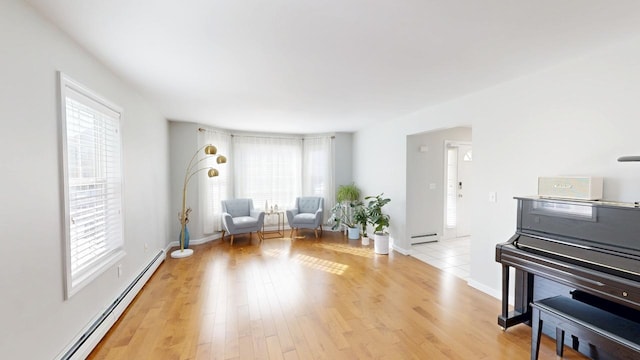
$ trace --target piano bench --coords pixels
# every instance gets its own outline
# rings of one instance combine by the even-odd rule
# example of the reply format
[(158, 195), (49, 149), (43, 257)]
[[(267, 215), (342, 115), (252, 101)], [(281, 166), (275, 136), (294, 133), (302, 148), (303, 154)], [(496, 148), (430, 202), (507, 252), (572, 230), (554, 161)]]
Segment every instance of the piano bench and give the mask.
[(543, 323), (548, 322), (556, 327), (556, 354), (562, 358), (565, 331), (572, 333), (573, 349), (578, 350), (580, 340), (587, 341), (591, 358), (598, 359), (598, 354), (608, 354), (615, 359), (637, 359), (640, 355), (640, 323), (624, 318), (601, 309), (564, 296), (557, 296), (537, 301), (532, 303), (532, 323), (531, 360), (537, 360)]

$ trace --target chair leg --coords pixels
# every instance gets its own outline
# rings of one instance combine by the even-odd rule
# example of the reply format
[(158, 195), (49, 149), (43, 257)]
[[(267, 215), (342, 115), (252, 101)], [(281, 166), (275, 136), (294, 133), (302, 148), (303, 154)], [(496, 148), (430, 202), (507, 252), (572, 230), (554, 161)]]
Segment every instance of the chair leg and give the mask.
[(295, 228), (291, 227), (290, 238), (293, 238), (294, 229)]
[(225, 234), (225, 230), (222, 230), (222, 235), (221, 238), (223, 242), (224, 240)]
[(318, 238), (318, 234), (317, 229), (318, 228), (314, 229), (315, 236), (316, 240)]
[(321, 224), (320, 226), (320, 231), (321, 237), (323, 234), (323, 229)]
[(231, 247), (233, 245), (234, 237), (233, 233), (231, 236), (230, 243)]

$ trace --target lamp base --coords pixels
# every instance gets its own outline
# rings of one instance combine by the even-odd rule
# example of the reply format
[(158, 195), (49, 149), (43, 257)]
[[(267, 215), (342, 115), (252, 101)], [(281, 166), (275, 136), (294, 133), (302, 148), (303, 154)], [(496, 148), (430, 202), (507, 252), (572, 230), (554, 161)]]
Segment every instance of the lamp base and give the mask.
[(191, 249), (186, 249), (182, 250), (178, 249), (178, 250), (173, 251), (170, 256), (173, 258), (184, 258), (193, 255), (193, 250)]

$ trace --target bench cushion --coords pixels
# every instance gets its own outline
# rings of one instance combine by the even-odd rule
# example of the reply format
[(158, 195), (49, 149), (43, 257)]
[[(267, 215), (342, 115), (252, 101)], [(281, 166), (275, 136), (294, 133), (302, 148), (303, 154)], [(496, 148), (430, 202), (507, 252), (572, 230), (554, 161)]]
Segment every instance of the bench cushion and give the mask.
[(567, 318), (577, 323), (590, 328), (597, 332), (601, 332), (608, 337), (622, 339), (626, 340), (637, 347), (640, 342), (640, 323), (631, 320), (611, 313), (601, 309), (564, 296), (559, 296), (537, 301), (534, 305), (545, 311)]

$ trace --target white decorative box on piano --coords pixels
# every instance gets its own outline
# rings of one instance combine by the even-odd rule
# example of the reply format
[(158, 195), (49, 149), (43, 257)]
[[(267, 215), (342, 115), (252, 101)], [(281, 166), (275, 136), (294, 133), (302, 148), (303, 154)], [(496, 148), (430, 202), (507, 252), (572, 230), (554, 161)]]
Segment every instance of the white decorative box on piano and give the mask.
[(538, 195), (544, 197), (548, 197), (585, 200), (598, 200), (602, 199), (603, 193), (603, 177), (566, 176), (560, 177), (538, 177)]

